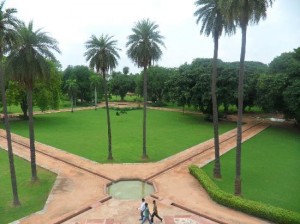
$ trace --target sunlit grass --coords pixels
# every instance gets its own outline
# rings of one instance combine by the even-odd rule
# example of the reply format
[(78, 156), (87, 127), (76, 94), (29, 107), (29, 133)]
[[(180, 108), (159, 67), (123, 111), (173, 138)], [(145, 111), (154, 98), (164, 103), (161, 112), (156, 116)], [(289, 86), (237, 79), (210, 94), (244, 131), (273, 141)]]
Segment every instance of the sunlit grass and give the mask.
[(33, 184), (31, 182), (31, 172), (30, 163), (18, 157), (14, 157), (17, 179), (19, 196), (21, 204), (19, 207), (15, 207), (12, 205), (13, 199), (11, 187), (11, 182), (9, 168), (8, 157), (7, 152), (0, 148), (0, 191), (0, 223), (2, 224), (8, 223), (21, 218), (39, 210), (43, 209), (49, 193), (51, 190), (56, 178), (56, 175), (48, 171), (38, 167), (37, 171), (38, 173), (39, 181)]
[[(242, 158), (241, 162), (242, 166), (242, 193), (245, 198), (262, 202), (298, 212), (300, 212), (300, 164), (299, 160), (300, 156), (300, 131), (292, 128), (275, 127), (271, 127), (242, 144)], [(214, 180), (217, 185), (222, 189), (230, 193), (234, 193), (235, 161), (235, 149), (221, 157), (222, 180)], [(213, 162), (203, 168), (213, 179)]]
[[(107, 159), (107, 129), (105, 109), (100, 109), (94, 110), (59, 113), (35, 116), (35, 134), (36, 140), (93, 160), (100, 162), (109, 162)], [(204, 121), (202, 115), (191, 115), (174, 112), (168, 112), (148, 110), (147, 143), (147, 153), (149, 157), (149, 161), (156, 161), (160, 160), (200, 143), (213, 137), (213, 130), (212, 123)], [(112, 146), (114, 162), (142, 162), (141, 158), (142, 154), (142, 110), (133, 110), (116, 117), (116, 111), (111, 110), (112, 138)], [(28, 137), (28, 127), (26, 121), (16, 121), (11, 123), (12, 132)], [(220, 129), (220, 133), (225, 132), (235, 127), (235, 123), (221, 122)]]

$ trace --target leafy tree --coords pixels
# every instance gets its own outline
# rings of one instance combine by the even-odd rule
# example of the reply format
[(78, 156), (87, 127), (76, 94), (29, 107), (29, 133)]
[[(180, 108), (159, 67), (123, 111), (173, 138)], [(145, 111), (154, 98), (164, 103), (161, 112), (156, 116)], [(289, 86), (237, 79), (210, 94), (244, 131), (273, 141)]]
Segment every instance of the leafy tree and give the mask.
[(291, 118), (295, 118), (296, 123), (299, 127), (300, 123), (300, 76), (297, 80), (296, 78), (292, 84), (287, 87), (283, 93), (283, 96), (285, 103), (286, 101), (287, 109), (285, 112), (286, 117)]
[(246, 47), (246, 40), (247, 28), (249, 23), (256, 24), (262, 19), (266, 19), (266, 12), (268, 7), (272, 5), (273, 0), (259, 0), (261, 1), (253, 0), (227, 0), (229, 1), (221, 0), (222, 4), (223, 14), (226, 15), (228, 21), (235, 21), (241, 29), (242, 33), (242, 38), (240, 60), (239, 78), (238, 91), (238, 110), (237, 133), (237, 139), (236, 162), (236, 167), (235, 190), (235, 195), (241, 195), (241, 151), (242, 129), (243, 103), (244, 79), (244, 74)]
[(220, 65), (222, 65), (220, 72), (220, 76), (218, 78), (218, 102), (219, 104), (223, 104), (224, 108), (224, 112), (225, 114), (229, 113), (229, 106), (231, 105), (235, 105), (237, 101), (237, 87), (238, 81), (237, 77), (238, 69), (230, 63), (224, 63), (224, 62)]
[(142, 159), (147, 159), (148, 158), (146, 146), (146, 136), (147, 106), (147, 70), (151, 63), (159, 60), (162, 55), (161, 46), (164, 46), (163, 37), (158, 30), (158, 25), (148, 19), (144, 19), (137, 22), (137, 23), (132, 30), (133, 34), (128, 36), (128, 40), (125, 47), (128, 47), (127, 54), (130, 59), (139, 67), (143, 67), (144, 73), (143, 71), (144, 76), (143, 93), (144, 100), (143, 111), (144, 111), (143, 116), (143, 152)]
[(102, 35), (98, 38), (92, 34), (91, 39), (87, 41), (85, 46), (87, 50), (84, 55), (85, 55), (86, 59), (89, 63), (90, 68), (95, 68), (97, 73), (101, 73), (103, 78), (105, 99), (106, 105), (107, 116), (108, 136), (108, 161), (113, 159), (112, 153), (111, 132), (110, 116), (109, 114), (108, 99), (108, 92), (106, 76), (108, 71), (114, 69), (117, 65), (117, 60), (119, 57), (118, 50), (120, 50), (116, 47), (117, 41), (112, 39), (114, 36)]
[(258, 94), (257, 103), (265, 112), (282, 112), (284, 111), (286, 106), (284, 102), (283, 96), (283, 92), (286, 88), (288, 81), (288, 76), (283, 74), (276, 74), (272, 75), (268, 74), (263, 74), (258, 78), (257, 89)]
[(31, 164), (32, 181), (36, 181), (38, 179), (37, 174), (36, 165), (34, 135), (33, 110), (33, 100), (32, 98), (34, 86), (37, 80), (48, 79), (50, 74), (50, 67), (47, 59), (55, 61), (57, 60), (51, 50), (61, 53), (57, 45), (57, 41), (46, 33), (41, 31), (41, 29), (33, 30), (33, 22), (31, 21), (27, 26), (23, 23), (18, 27), (19, 43), (17, 47), (13, 49), (7, 59), (7, 63), (9, 68), (10, 73), (13, 79), (17, 81), (25, 87), (27, 92), (29, 113), (29, 132), (30, 142)]
[(42, 111), (44, 111), (50, 108), (53, 109), (59, 109), (60, 99), (61, 94), (62, 76), (61, 72), (58, 69), (58, 65), (50, 61), (49, 60), (50, 72), (49, 79), (44, 81), (40, 81), (40, 80), (36, 82), (33, 92), (34, 99), (34, 104), (38, 106), (41, 110)]
[(170, 77), (170, 78), (166, 83), (166, 85), (170, 101), (172, 102), (176, 102), (178, 106), (182, 106), (183, 110), (183, 114), (184, 113), (185, 105), (191, 106), (191, 101), (192, 95), (191, 90), (195, 84), (193, 75), (191, 73), (190, 69), (190, 65), (186, 64), (182, 65), (181, 65), (174, 75)]
[(110, 87), (111, 91), (112, 94), (117, 95), (121, 97), (121, 101), (124, 101), (124, 97), (126, 96), (127, 92), (131, 92), (130, 91), (135, 89), (135, 83), (131, 76), (120, 73), (113, 73), (112, 77), (109, 82)]
[(194, 14), (197, 18), (197, 25), (201, 20), (201, 24), (202, 22), (200, 33), (208, 36), (212, 35), (214, 42), (214, 48), (213, 67), (211, 88), (211, 92), (213, 113), (214, 135), (215, 156), (214, 177), (221, 178), (221, 168), (219, 156), (219, 141), (218, 118), (217, 90), (217, 67), (218, 51), (219, 39), (222, 34), (223, 28), (227, 34), (235, 31), (233, 23), (229, 20), (225, 20), (220, 7), (219, 0), (197, 0), (195, 3), (197, 9)]
[[(90, 77), (95, 73), (86, 66), (79, 65), (81, 66), (68, 66), (65, 70), (63, 74), (63, 86), (67, 85), (66, 84), (66, 81), (70, 79), (76, 79), (77, 83), (77, 98), (82, 102), (89, 102), (92, 100), (93, 92), (91, 89), (91, 81)], [(67, 92), (69, 91), (65, 90), (67, 94)]]
[(69, 79), (66, 81), (65, 88), (68, 90), (68, 94), (70, 98), (71, 106), (71, 111), (73, 114), (74, 110), (74, 100), (76, 99), (76, 95), (78, 91), (78, 87), (77, 80), (75, 79)]
[(90, 80), (91, 86), (94, 90), (94, 100), (95, 110), (97, 110), (98, 99), (97, 94), (99, 88), (101, 84), (101, 77), (96, 74), (94, 74), (90, 76)]
[[(148, 99), (149, 99), (153, 102), (162, 102), (164, 97), (166, 97), (167, 92), (167, 88), (166, 83), (169, 79), (172, 73), (172, 70), (167, 68), (156, 66), (151, 66), (147, 71), (148, 80), (147, 81), (147, 91)], [(143, 76), (144, 78), (143, 72), (139, 80), (139, 88), (141, 91), (143, 84)], [(139, 93), (142, 95), (142, 92)]]
[(11, 135), (9, 121), (7, 112), (7, 108), (5, 91), (4, 74), (3, 55), (8, 52), (13, 48), (17, 41), (17, 34), (15, 30), (19, 23), (19, 20), (13, 15), (18, 11), (14, 8), (4, 9), (4, 1), (0, 3), (0, 75), (2, 102), (4, 118), (4, 122), (6, 133), (8, 151), (8, 155), (12, 189), (13, 197), (13, 205), (16, 206), (20, 205), (20, 201), (18, 195), (17, 182), (15, 170), (13, 152), (11, 140)]
[[(300, 121), (299, 112), (300, 108), (299, 103), (299, 99), (300, 91), (299, 93), (300, 73), (300, 48), (296, 48), (293, 52), (284, 53), (279, 56), (274, 58), (272, 62), (270, 63), (268, 80), (262, 82), (266, 87), (262, 90), (265, 90), (264, 95), (260, 95), (258, 102), (265, 110), (270, 111), (276, 111), (284, 113), (285, 117), (288, 118), (295, 119), (297, 125), (299, 125)], [(269, 101), (265, 98), (268, 96), (270, 97)], [(260, 90), (262, 89), (260, 84), (259, 89)]]
[(129, 71), (129, 67), (125, 66), (123, 69), (123, 73), (124, 75), (128, 75)]

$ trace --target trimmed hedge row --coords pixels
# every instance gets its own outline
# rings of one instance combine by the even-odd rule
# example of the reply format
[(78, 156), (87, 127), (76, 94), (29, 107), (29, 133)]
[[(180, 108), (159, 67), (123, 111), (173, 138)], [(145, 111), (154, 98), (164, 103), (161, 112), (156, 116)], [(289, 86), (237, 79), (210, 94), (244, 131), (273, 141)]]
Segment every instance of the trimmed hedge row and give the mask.
[(189, 168), (190, 173), (197, 179), (213, 200), (220, 204), (251, 215), (271, 221), (275, 223), (286, 224), (300, 224), (300, 213), (295, 212), (280, 208), (242, 198), (223, 191), (218, 187), (202, 169), (192, 164)]

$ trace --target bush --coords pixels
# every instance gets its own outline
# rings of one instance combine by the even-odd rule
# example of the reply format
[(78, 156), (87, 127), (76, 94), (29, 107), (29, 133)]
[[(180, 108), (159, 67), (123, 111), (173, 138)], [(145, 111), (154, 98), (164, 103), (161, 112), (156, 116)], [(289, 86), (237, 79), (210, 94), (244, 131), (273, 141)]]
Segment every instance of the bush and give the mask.
[(165, 107), (167, 104), (161, 101), (158, 101), (150, 103), (150, 106), (155, 107)]
[(238, 197), (226, 192), (222, 191), (210, 178), (205, 172), (205, 171), (194, 165), (191, 165), (189, 168), (190, 173), (197, 179), (213, 200), (220, 204), (251, 215), (271, 221), (275, 223), (285, 224), (289, 224), (291, 223), (296, 224), (300, 224), (300, 213), (295, 212), (280, 208), (269, 205), (262, 203), (245, 199)]

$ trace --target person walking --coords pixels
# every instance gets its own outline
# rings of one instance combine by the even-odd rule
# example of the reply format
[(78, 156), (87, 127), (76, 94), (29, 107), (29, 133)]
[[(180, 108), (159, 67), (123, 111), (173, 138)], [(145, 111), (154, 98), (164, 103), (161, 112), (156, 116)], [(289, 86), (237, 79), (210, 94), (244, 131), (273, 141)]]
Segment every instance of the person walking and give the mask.
[(148, 207), (148, 203), (145, 203), (145, 210), (144, 208), (143, 218), (141, 224), (145, 223), (147, 221), (150, 223), (148, 224), (152, 224), (152, 223), (150, 219), (151, 215)]
[(146, 203), (144, 198), (142, 198), (142, 202), (139, 208), (137, 209), (140, 210), (140, 216), (141, 216), (140, 220), (143, 220), (143, 214), (145, 209), (145, 205)]
[(155, 200), (153, 200), (153, 211), (151, 217), (151, 222), (153, 223), (154, 216), (158, 218), (158, 220), (159, 218), (161, 222), (163, 220), (158, 214), (157, 205)]

